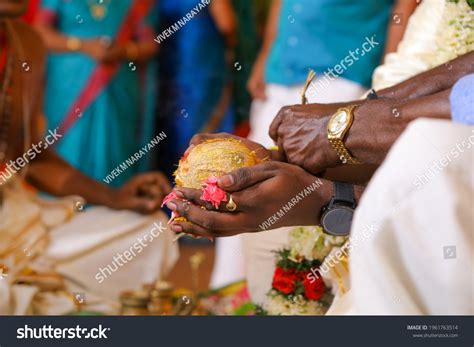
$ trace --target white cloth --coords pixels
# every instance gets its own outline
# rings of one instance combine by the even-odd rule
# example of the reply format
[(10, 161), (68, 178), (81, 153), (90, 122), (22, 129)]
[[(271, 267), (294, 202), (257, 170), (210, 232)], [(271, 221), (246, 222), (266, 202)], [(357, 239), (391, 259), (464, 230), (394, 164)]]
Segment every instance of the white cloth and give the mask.
[[(75, 292), (85, 296), (85, 307), (99, 307), (105, 312), (113, 311), (117, 306), (117, 297), (120, 291), (141, 287), (145, 283), (161, 278), (171, 269), (179, 256), (177, 244), (172, 242), (172, 232), (156, 227), (161, 225), (167, 227), (167, 217), (162, 211), (146, 217), (130, 211), (116, 211), (103, 207), (94, 207), (73, 216), (74, 200), (69, 198), (46, 201), (25, 190), (18, 179), (3, 187), (4, 201), (0, 209), (0, 263), (8, 268), (7, 276), (0, 278), (0, 314), (64, 314), (75, 308), (71, 296)], [(36, 284), (24, 285), (15, 284), (18, 277), (24, 276), (25, 269), (38, 271), (34, 282), (57, 283), (58, 278), (45, 276), (53, 271), (61, 273), (65, 276), (67, 285), (66, 291), (54, 292), (46, 290), (40, 291)], [(135, 255), (119, 262), (113, 257), (120, 253), (121, 255), (133, 248)], [(97, 275), (100, 270), (109, 266), (113, 269), (104, 280), (99, 281)], [(145, 240), (141, 250), (135, 244), (139, 241), (138, 237)]]
[(210, 288), (219, 288), (242, 279), (245, 277), (245, 270), (243, 258), (243, 250), (241, 244), (241, 240), (239, 236), (233, 236), (235, 237), (219, 238), (215, 240), (216, 244), (215, 251), (215, 259), (210, 282)]
[[(218, 269), (222, 269), (221, 274), (215, 274), (215, 277), (225, 276), (228, 280), (246, 277), (250, 295), (254, 303), (263, 304), (267, 293), (270, 289), (275, 266), (275, 256), (274, 252), (288, 243), (288, 234), (291, 228), (282, 228), (259, 233), (246, 234), (229, 238), (219, 239), (217, 245), (217, 256), (216, 261)], [(272, 84), (266, 86), (267, 100), (255, 100), (252, 105), (250, 118), (251, 132), (248, 138), (265, 146), (272, 146), (273, 142), (268, 134), (269, 127), (274, 118), (282, 107), (301, 103), (301, 93), (303, 89), (303, 85), (288, 87)], [(358, 84), (343, 78), (337, 78), (329, 83), (326, 87), (318, 89), (316, 95), (310, 92), (307, 93), (308, 103), (325, 102), (341, 102), (359, 99), (366, 90)], [(238, 268), (241, 272), (235, 272), (234, 277), (228, 270), (233, 268), (219, 265), (232, 263), (234, 269)], [(318, 85), (318, 79), (313, 82)]]
[(474, 158), (474, 127), (457, 124), (448, 121), (420, 119), (412, 123), (394, 145), (383, 164), (372, 179), (363, 196), (356, 212), (350, 236), (356, 241), (349, 255), (351, 287), (350, 295), (333, 307), (329, 313), (375, 314), (392, 315), (474, 315), (473, 296), (474, 262), (474, 176), (473, 172)]
[[(377, 90), (392, 86), (425, 71), (447, 62), (474, 49), (474, 28), (472, 24), (474, 20), (474, 13), (465, 0), (457, 2), (450, 2), (446, 0), (423, 0), (409, 19), (405, 33), (395, 52), (387, 54), (384, 64), (378, 67), (373, 74), (372, 87)], [(447, 69), (451, 69), (447, 63)]]
[[(177, 260), (179, 254), (176, 242), (172, 242), (174, 235), (169, 229), (159, 233), (157, 226), (167, 227), (167, 216), (161, 211), (149, 216), (145, 216), (129, 211), (117, 211), (102, 207), (93, 207), (77, 215), (70, 222), (53, 229), (50, 235), (50, 243), (45, 256), (54, 261), (56, 271), (77, 282), (85, 285), (89, 291), (108, 299), (117, 299), (120, 292), (127, 289), (138, 289), (145, 283), (151, 282), (166, 275)], [(127, 260), (122, 254), (126, 251), (130, 252), (130, 248), (136, 255), (128, 255), (131, 260)], [(101, 282), (99, 272), (107, 267), (113, 271), (102, 271), (104, 278)], [(121, 255), (123, 260), (118, 259), (117, 252)]]
[(377, 90), (392, 86), (422, 72), (426, 71), (432, 67), (427, 53), (432, 51), (436, 45), (436, 35), (440, 26), (445, 8), (445, 0), (424, 0), (410, 17), (402, 40), (399, 44), (396, 52), (387, 54), (384, 64), (375, 69), (372, 80), (372, 87)]

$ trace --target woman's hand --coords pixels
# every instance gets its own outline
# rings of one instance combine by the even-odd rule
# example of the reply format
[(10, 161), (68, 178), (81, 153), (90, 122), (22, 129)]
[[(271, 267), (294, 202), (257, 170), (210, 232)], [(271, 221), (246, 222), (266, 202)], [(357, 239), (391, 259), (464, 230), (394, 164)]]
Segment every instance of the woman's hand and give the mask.
[(171, 199), (166, 206), (181, 216), (185, 217), (189, 222), (173, 221), (170, 226), (173, 231), (180, 232), (206, 237), (230, 236), (247, 232), (263, 231), (284, 226), (305, 225), (318, 225), (321, 208), (330, 200), (332, 193), (332, 184), (328, 181), (315, 177), (299, 167), (284, 163), (272, 161), (268, 161), (255, 166), (236, 170), (229, 174), (219, 178), (218, 183), (219, 187), (230, 193), (237, 206), (235, 211), (229, 213), (224, 202), (218, 210), (202, 210), (201, 206), (210, 208), (207, 202), (200, 200), (202, 192), (198, 190), (180, 187), (174, 189), (179, 199)]
[(81, 51), (85, 54), (89, 56), (93, 59), (98, 62), (102, 62), (107, 53), (108, 48), (103, 39), (97, 38), (94, 39), (82, 40), (82, 46)]
[(115, 43), (111, 44), (99, 38), (99, 39), (84, 40), (82, 46), (82, 52), (88, 55), (98, 62), (108, 64), (122, 61), (127, 58), (127, 52), (124, 45)]
[(106, 50), (105, 54), (102, 58), (101, 62), (107, 64), (124, 61), (127, 57), (127, 52), (125, 46), (125, 45), (115, 43)]
[(255, 61), (251, 74), (247, 83), (247, 89), (252, 97), (252, 98), (257, 99), (266, 100), (266, 92), (265, 94), (266, 85), (264, 76), (265, 66), (265, 59), (260, 58)]
[(171, 186), (165, 175), (160, 172), (151, 172), (149, 173), (141, 174), (134, 177), (121, 187), (113, 192), (107, 205), (112, 208), (117, 209), (127, 209), (142, 213), (150, 213), (159, 209), (165, 195), (171, 191)]
[(284, 153), (288, 162), (301, 167), (314, 174), (318, 173), (328, 168), (335, 167), (342, 163), (328, 141), (327, 134), (327, 124), (331, 116), (342, 104), (309, 104), (307, 105), (300, 105), (288, 106), (281, 109), (272, 123), (269, 132), (273, 140), (278, 144), (280, 152)]

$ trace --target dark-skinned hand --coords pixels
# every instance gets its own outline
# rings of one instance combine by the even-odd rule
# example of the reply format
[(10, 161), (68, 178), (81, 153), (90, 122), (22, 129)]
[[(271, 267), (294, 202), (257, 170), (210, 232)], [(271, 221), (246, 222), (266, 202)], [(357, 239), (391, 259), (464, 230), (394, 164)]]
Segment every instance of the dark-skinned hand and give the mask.
[[(319, 213), (321, 209), (329, 200), (332, 194), (332, 184), (328, 181), (315, 177), (299, 167), (285, 163), (273, 161), (268, 161), (255, 166), (236, 170), (219, 178), (218, 183), (219, 187), (232, 194), (233, 200), (238, 208), (233, 212), (228, 212), (223, 202), (218, 212), (201, 199), (201, 190), (178, 187), (175, 191), (179, 199), (172, 199), (167, 204), (168, 208), (186, 218), (189, 222), (172, 221), (170, 228), (176, 232), (183, 232), (197, 236), (208, 237), (219, 237), (266, 230), (263, 223), (273, 216), (299, 194), (303, 194), (293, 208), (271, 222), (270, 229), (286, 226), (301, 225), (315, 225), (319, 223)], [(204, 206), (210, 210), (203, 209), (199, 206)], [(306, 193), (302, 193), (306, 188)]]
[(300, 105), (288, 106), (281, 109), (272, 123), (268, 132), (286, 158), (289, 163), (300, 166), (310, 172), (316, 174), (328, 168), (340, 165), (341, 163), (336, 153), (328, 142), (327, 135), (327, 123), (334, 112), (339, 108), (339, 104), (310, 104), (306, 105)]
[(234, 135), (226, 133), (201, 133), (193, 136), (190, 142), (190, 145), (186, 151), (185, 155), (194, 147), (204, 141), (222, 138), (230, 138), (235, 139), (240, 141), (251, 150), (254, 151), (258, 159), (262, 160), (266, 160), (268, 159), (282, 161), (283, 159), (278, 151), (270, 150), (257, 143), (247, 139)]
[[(339, 166), (343, 163), (327, 139), (327, 123), (334, 112), (344, 105), (338, 104), (310, 104), (308, 105), (298, 105), (286, 107), (281, 110), (273, 122), (270, 129), (270, 136), (276, 141), (286, 157), (288, 162), (303, 167), (308, 171), (315, 174), (330, 168)], [(398, 106), (396, 100), (384, 99), (361, 101), (361, 105), (354, 110), (354, 121), (345, 139), (344, 143), (353, 156), (367, 164), (380, 164), (391, 146), (405, 128), (412, 118), (407, 114), (403, 116), (403, 105)]]

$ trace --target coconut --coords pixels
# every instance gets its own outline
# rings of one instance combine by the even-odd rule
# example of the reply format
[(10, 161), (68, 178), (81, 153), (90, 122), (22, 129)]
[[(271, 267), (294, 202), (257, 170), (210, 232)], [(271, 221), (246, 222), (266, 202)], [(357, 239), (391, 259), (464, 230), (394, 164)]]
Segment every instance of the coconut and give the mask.
[(219, 177), (239, 168), (254, 166), (263, 160), (258, 159), (255, 153), (239, 140), (231, 138), (219, 138), (202, 142), (190, 150), (180, 161), (177, 169), (174, 174), (176, 185), (179, 186), (197, 189), (201, 189), (206, 180), (211, 177)]
[[(174, 173), (176, 186), (198, 189), (202, 190), (202, 194), (201, 199), (209, 202), (217, 209), (222, 202), (227, 202), (227, 193), (217, 186), (217, 178), (230, 172), (240, 168), (253, 166), (267, 159), (267, 158), (262, 159), (258, 158), (255, 152), (249, 148), (239, 140), (232, 138), (218, 138), (205, 141), (194, 147), (184, 156), (180, 160), (177, 170)], [(179, 221), (188, 222), (186, 218), (179, 215), (173, 211), (169, 224), (173, 221)], [(164, 198), (162, 205), (163, 207), (169, 200), (178, 198), (174, 191)], [(185, 235), (183, 233), (177, 236), (175, 240)]]

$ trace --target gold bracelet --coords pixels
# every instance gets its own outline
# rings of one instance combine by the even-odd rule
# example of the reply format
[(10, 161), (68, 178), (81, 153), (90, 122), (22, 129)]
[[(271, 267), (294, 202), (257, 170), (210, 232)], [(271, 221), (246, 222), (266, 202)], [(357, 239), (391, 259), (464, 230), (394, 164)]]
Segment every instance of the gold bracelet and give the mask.
[(66, 43), (67, 49), (74, 52), (79, 51), (82, 47), (82, 40), (76, 37), (71, 37), (68, 37)]

